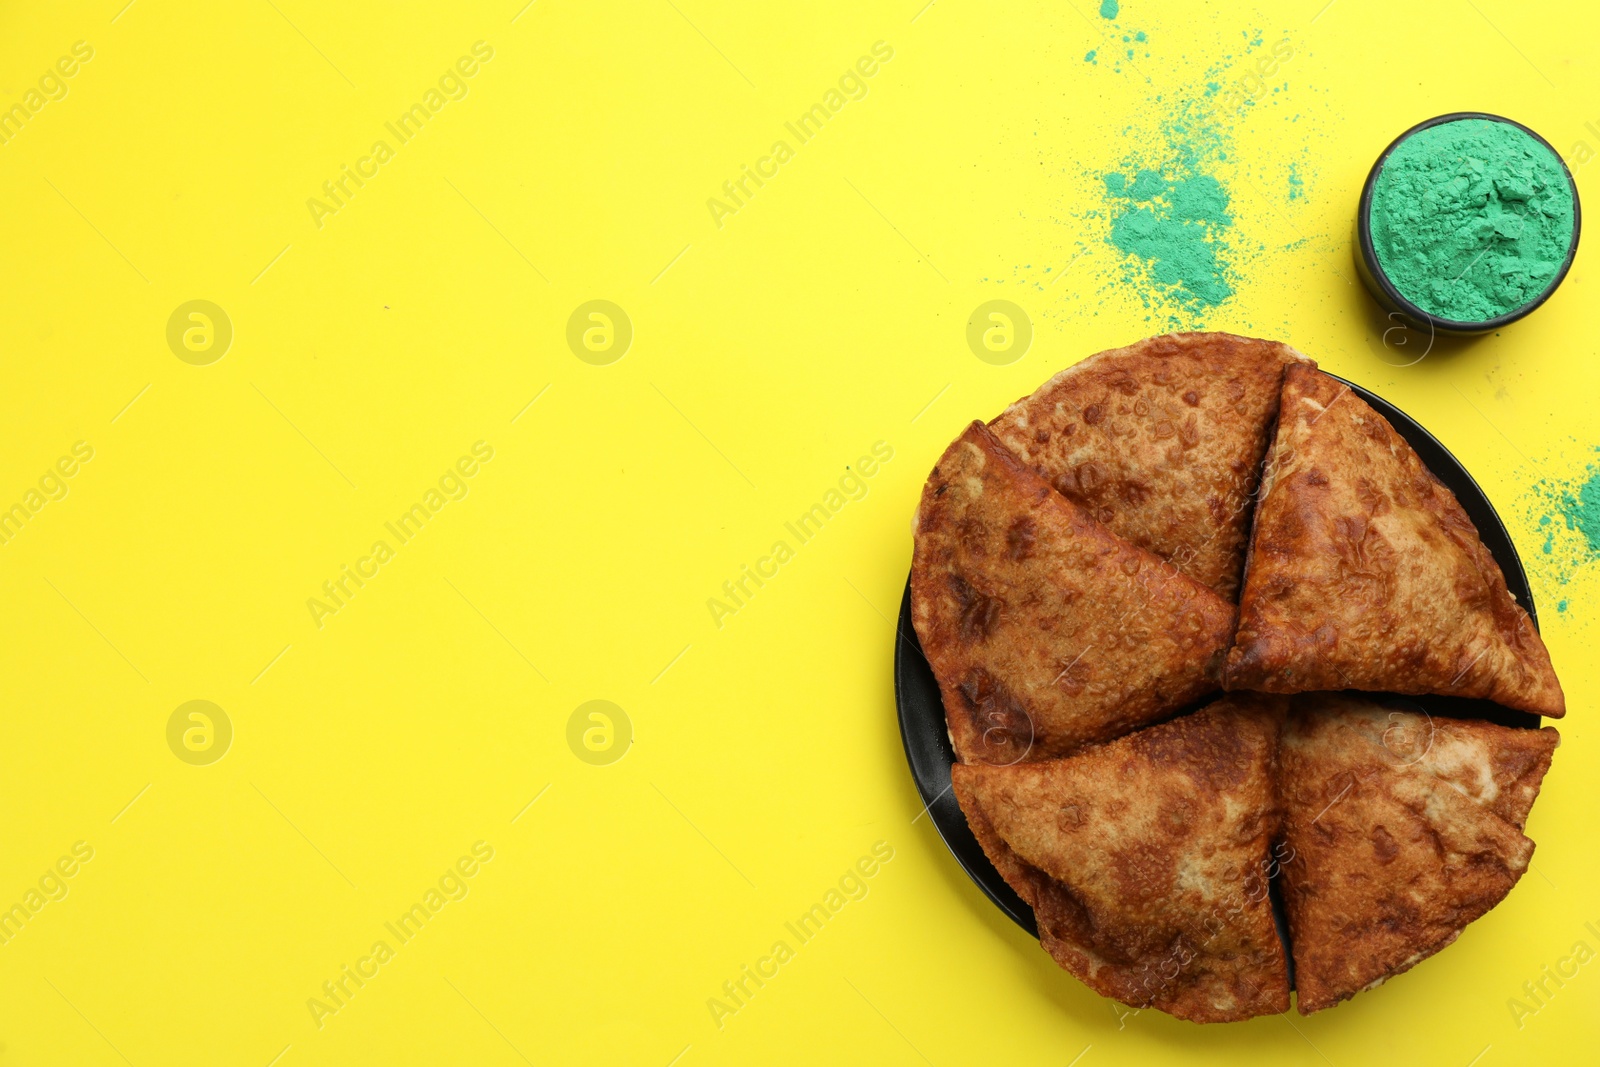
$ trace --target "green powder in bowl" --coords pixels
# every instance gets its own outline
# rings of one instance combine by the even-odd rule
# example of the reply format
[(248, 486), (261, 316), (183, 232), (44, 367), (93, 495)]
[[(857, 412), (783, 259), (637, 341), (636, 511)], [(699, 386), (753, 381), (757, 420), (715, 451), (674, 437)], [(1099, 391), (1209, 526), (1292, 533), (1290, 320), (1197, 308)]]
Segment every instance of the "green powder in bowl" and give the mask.
[(1398, 294), (1430, 317), (1450, 323), (1499, 325), (1541, 301), (1563, 277), (1576, 241), (1579, 214), (1575, 190), (1561, 161), (1546, 143), (1517, 124), (1494, 117), (1448, 117), (1418, 126), (1396, 142), (1369, 181), (1370, 206), (1366, 206), (1372, 256)]

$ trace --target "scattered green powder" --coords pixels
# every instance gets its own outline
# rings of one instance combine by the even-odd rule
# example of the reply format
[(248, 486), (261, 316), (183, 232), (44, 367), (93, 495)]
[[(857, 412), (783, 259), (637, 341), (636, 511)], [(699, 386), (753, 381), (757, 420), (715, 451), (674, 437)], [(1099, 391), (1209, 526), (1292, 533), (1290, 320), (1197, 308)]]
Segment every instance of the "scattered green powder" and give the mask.
[(1229, 192), (1221, 177), (1232, 154), (1231, 130), (1217, 109), (1215, 97), (1184, 93), (1169, 98), (1156, 97), (1162, 116), (1156, 129), (1146, 133), (1129, 128), (1123, 132), (1128, 139), (1148, 139), (1149, 147), (1134, 150), (1115, 171), (1101, 173), (1109, 226), (1106, 240), (1122, 254), (1121, 285), (1138, 294), (1145, 307), (1175, 330), (1202, 326), (1209, 312), (1235, 293), (1234, 263), (1241, 252), (1234, 237)]
[(1113, 20), (1117, 18), (1119, 13), (1119, 5), (1118, 0), (1102, 0), (1099, 11), (1102, 17), (1109, 20)]
[[(1530, 562), (1557, 586), (1566, 586), (1588, 565), (1600, 561), (1600, 462), (1590, 462), (1581, 474), (1569, 480), (1549, 478), (1537, 479), (1529, 485), (1527, 503), (1529, 516), (1537, 515), (1537, 528), (1542, 538), (1541, 551)], [(1559, 612), (1566, 613), (1568, 601), (1564, 597), (1556, 607)], [(1592, 450), (1600, 454), (1600, 446)]]
[(1581, 534), (1591, 557), (1600, 557), (1600, 468), (1591, 467), (1586, 480), (1573, 491), (1564, 492), (1562, 499), (1562, 514), (1570, 528)]
[(1096, 63), (1097, 50), (1090, 50), (1085, 56), (1085, 61), (1091, 63)]
[[(1252, 325), (1237, 318), (1236, 294), (1273, 256), (1306, 245), (1306, 237), (1281, 247), (1265, 243), (1250, 218), (1235, 219), (1235, 183), (1240, 180), (1281, 190), (1291, 158), (1299, 159), (1286, 194), (1298, 208), (1317, 172), (1308, 149), (1280, 153), (1269, 159), (1240, 159), (1234, 148), (1234, 129), (1246, 116), (1233, 90), (1261, 58), (1237, 47), (1264, 34), (1246, 31), (1242, 39), (1222, 44), (1215, 59), (1198, 77), (1149, 95), (1127, 124), (1113, 130), (1125, 153), (1074, 167), (1097, 195), (1091, 209), (1049, 221), (1074, 224), (1080, 235), (1074, 245), (1062, 249), (1060, 274), (1093, 275), (1100, 294), (1141, 303), (1150, 331), (1206, 329), (1216, 317), (1231, 313), (1233, 325)], [(1124, 50), (1112, 43), (1084, 59), (1092, 64), (1105, 52), (1105, 75), (1122, 71)], [(1137, 42), (1152, 55), (1151, 34), (1131, 28), (1115, 35), (1128, 45)], [(1020, 277), (1023, 268), (1013, 268), (1014, 280), (1045, 293), (1055, 277)], [(1294, 120), (1275, 106), (1261, 107), (1279, 122)]]
[(1290, 163), (1288, 169), (1288, 200), (1293, 201), (1299, 199), (1303, 196), (1303, 181), (1299, 174), (1296, 163)]
[(1507, 314), (1535, 299), (1548, 289), (1566, 256), (1573, 232), (1574, 205), (1570, 187), (1560, 162), (1550, 150), (1516, 126), (1488, 120), (1466, 119), (1428, 128), (1404, 140), (1387, 159), (1373, 190), (1370, 222), (1378, 262), (1400, 293), (1429, 313), (1454, 321), (1479, 322)]
[(1167, 177), (1155, 170), (1140, 170), (1131, 182), (1120, 172), (1102, 176), (1113, 207), (1108, 241), (1121, 251), (1147, 263), (1150, 279), (1167, 289), (1167, 295), (1175, 302), (1193, 309), (1215, 306), (1233, 294), (1218, 252), (1225, 251), (1217, 239), (1232, 225), (1227, 191), (1213, 176), (1193, 173)]

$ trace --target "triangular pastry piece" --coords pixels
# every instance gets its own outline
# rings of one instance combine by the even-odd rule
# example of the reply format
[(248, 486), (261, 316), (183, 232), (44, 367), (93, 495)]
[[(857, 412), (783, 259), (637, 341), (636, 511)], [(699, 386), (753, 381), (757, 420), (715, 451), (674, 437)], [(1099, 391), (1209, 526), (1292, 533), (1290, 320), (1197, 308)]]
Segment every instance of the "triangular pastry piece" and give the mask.
[(1342, 383), (1307, 365), (1291, 365), (1286, 370), (1277, 432), (1267, 460), (1240, 605), (1240, 624), (1227, 666), (1226, 688), (1281, 692), (1352, 689), (1486, 698), (1517, 709), (1552, 717), (1564, 714), (1564, 698), (1544, 645), (1525, 611), (1512, 600), (1501, 571), (1457, 501), (1386, 421)]
[(1156, 554), (1230, 601), (1236, 599), (1255, 487), (1279, 398), (1283, 366), (1306, 358), (1284, 344), (1221, 333), (1179, 333), (1092, 355), (1052, 378), (1031, 395), (1016, 402), (989, 425), (1003, 443), (1056, 488), (1125, 539)]
[(1006, 763), (1059, 756), (1170, 713), (1214, 690), (1234, 621), (1234, 607), (1162, 560), (1120, 539), (1054, 490), (1008, 451), (976, 421), (945, 452), (926, 484), (917, 517), (911, 585), (913, 618), (924, 652), (939, 682), (954, 748), (961, 760)]
[(1058, 963), (1097, 992), (1136, 1007), (1152, 1007), (1194, 1022), (1226, 1022), (1288, 1010), (1287, 962), (1272, 917), (1267, 884), (1275, 866), (1268, 848), (1280, 824), (1274, 793), (1274, 758), (1284, 699), (1238, 693), (1200, 710), (1063, 760), (1006, 766), (954, 765), (953, 790), (976, 836), (998, 871), (1034, 910), (1042, 945)]
[(1399, 699), (1381, 705), (1353, 694), (1309, 694), (1295, 698), (1295, 704), (1313, 715), (1318, 708), (1345, 715), (1345, 725), (1366, 735), (1371, 742), (1381, 746), (1399, 765), (1418, 767), (1521, 831), (1561, 738), (1555, 728), (1516, 729), (1476, 720), (1466, 720), (1434, 716)]
[(1303, 1015), (1322, 1010), (1406, 970), (1454, 941), (1462, 929), (1502, 900), (1527, 867), (1535, 845), (1520, 831), (1559, 739), (1554, 729), (1522, 730), (1395, 709), (1342, 693), (1296, 697), (1279, 753), (1280, 796), (1284, 807), (1283, 890), (1295, 963), (1298, 1008)]

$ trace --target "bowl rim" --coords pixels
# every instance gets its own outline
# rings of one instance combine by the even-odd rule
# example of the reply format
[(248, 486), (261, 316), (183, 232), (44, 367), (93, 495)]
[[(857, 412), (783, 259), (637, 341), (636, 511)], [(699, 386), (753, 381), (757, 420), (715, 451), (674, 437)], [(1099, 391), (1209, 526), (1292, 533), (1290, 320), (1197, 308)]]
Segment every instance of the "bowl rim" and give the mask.
[[(1368, 275), (1397, 310), (1417, 321), (1446, 332), (1475, 334), (1489, 332), (1521, 319), (1542, 305), (1563, 282), (1574, 260), (1581, 234), (1581, 206), (1577, 186), (1561, 154), (1543, 137), (1526, 125), (1504, 116), (1481, 111), (1463, 111), (1442, 114), (1417, 123), (1394, 138), (1374, 162), (1364, 182), (1358, 206), (1357, 227), (1359, 250)], [(1377, 180), (1391, 154), (1407, 139), (1427, 129), (1463, 120), (1481, 120), (1503, 123), (1517, 128), (1548, 149), (1555, 158), (1568, 185), (1573, 205), (1572, 233), (1563, 262), (1551, 281), (1538, 296), (1508, 313), (1491, 319), (1476, 321), (1452, 320), (1426, 311), (1399, 292), (1378, 260), (1372, 240), (1370, 217), (1373, 194)]]

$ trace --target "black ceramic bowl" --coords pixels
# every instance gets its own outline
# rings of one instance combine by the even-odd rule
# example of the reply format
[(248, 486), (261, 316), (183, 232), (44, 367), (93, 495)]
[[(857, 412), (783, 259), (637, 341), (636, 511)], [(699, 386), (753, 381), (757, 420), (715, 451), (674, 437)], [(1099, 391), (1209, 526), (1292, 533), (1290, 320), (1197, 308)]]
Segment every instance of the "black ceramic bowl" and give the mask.
[[(1578, 246), (1581, 227), (1581, 213), (1577, 188), (1560, 154), (1541, 136), (1526, 126), (1504, 117), (1483, 112), (1457, 112), (1431, 118), (1410, 128), (1390, 143), (1373, 165), (1363, 187), (1356, 220), (1355, 263), (1364, 283), (1377, 302), (1390, 312), (1398, 313), (1419, 326), (1443, 333), (1458, 334), (1480, 334), (1492, 331), (1523, 318), (1541, 305), (1562, 283), (1571, 265)], [(1401, 294), (1382, 269), (1374, 249), (1370, 224), (1371, 203), (1376, 182), (1388, 158), (1402, 142), (1423, 130), (1464, 119), (1476, 119), (1504, 123), (1518, 128), (1549, 149), (1560, 165), (1571, 192), (1573, 207), (1573, 228), (1569, 247), (1561, 266), (1546, 289), (1537, 297), (1507, 314), (1483, 321), (1467, 322), (1442, 318), (1425, 311)]]

